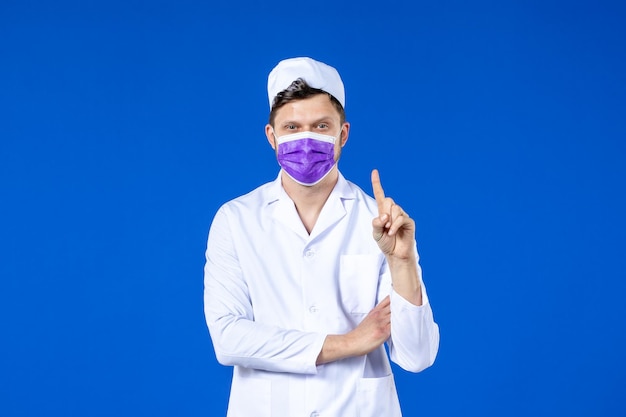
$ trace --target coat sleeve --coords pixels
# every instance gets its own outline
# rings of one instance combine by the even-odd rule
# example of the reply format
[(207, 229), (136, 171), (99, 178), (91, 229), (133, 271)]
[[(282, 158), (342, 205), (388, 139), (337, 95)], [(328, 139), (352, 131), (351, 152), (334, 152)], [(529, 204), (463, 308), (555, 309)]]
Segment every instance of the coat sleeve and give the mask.
[(391, 336), (388, 342), (390, 356), (391, 360), (409, 372), (419, 372), (429, 367), (434, 363), (439, 347), (439, 328), (434, 319), (432, 310), (422, 278), (421, 269), (419, 265), (419, 257), (416, 252), (418, 263), (418, 274), (421, 280), (422, 302), (421, 306), (414, 305), (392, 290), (390, 295), (391, 305)]
[(325, 339), (326, 335), (283, 328), (256, 322), (245, 279), (240, 266), (232, 236), (229, 217), (226, 210), (223, 206), (217, 213), (209, 230), (204, 271), (204, 311), (206, 321), (218, 362), (228, 366), (239, 366), (269, 371), (311, 374), (317, 373), (316, 361)]

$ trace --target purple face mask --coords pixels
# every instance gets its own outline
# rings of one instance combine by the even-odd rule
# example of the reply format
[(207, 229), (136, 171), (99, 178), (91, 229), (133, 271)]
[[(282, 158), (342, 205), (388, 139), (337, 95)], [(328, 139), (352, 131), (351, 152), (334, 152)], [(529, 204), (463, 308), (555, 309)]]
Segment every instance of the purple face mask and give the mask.
[(330, 171), (335, 164), (334, 155), (334, 146), (336, 138), (332, 136), (324, 135), (306, 131), (288, 135), (282, 136), (276, 138), (278, 146), (277, 151), (277, 155), (278, 161), (282, 169), (295, 181), (302, 185), (311, 186), (316, 184), (322, 180)]

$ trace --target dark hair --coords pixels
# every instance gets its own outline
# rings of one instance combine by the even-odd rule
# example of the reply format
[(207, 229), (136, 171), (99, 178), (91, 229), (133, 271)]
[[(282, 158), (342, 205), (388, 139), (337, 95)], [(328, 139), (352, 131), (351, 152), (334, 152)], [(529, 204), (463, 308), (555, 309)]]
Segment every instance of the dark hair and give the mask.
[(302, 78), (298, 78), (287, 88), (277, 94), (273, 101), (269, 117), (269, 124), (274, 126), (274, 121), (277, 110), (289, 102), (308, 98), (315, 95), (324, 94), (328, 96), (340, 115), (341, 124), (345, 123), (345, 112), (343, 107), (335, 97), (325, 91), (309, 86)]

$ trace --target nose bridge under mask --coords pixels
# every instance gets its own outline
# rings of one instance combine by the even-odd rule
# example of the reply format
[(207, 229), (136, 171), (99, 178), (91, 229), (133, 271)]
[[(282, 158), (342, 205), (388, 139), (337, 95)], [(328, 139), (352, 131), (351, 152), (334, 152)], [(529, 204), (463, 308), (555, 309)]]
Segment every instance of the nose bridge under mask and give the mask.
[(275, 140), (275, 144), (278, 145), (289, 142), (304, 139), (312, 139), (318, 141), (335, 144), (337, 137), (331, 135), (327, 135), (309, 131), (298, 132), (290, 134), (279, 136), (277, 136), (274, 130), (273, 133)]

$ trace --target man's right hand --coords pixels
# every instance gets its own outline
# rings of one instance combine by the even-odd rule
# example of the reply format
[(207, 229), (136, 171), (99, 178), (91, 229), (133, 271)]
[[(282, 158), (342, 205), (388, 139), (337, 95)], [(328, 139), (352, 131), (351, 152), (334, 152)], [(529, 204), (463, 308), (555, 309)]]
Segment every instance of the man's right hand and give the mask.
[(391, 327), (391, 320), (390, 299), (388, 295), (376, 306), (367, 315), (357, 327), (345, 335), (328, 335), (325, 341), (317, 360), (317, 365), (351, 357), (364, 355), (376, 349), (390, 337)]

